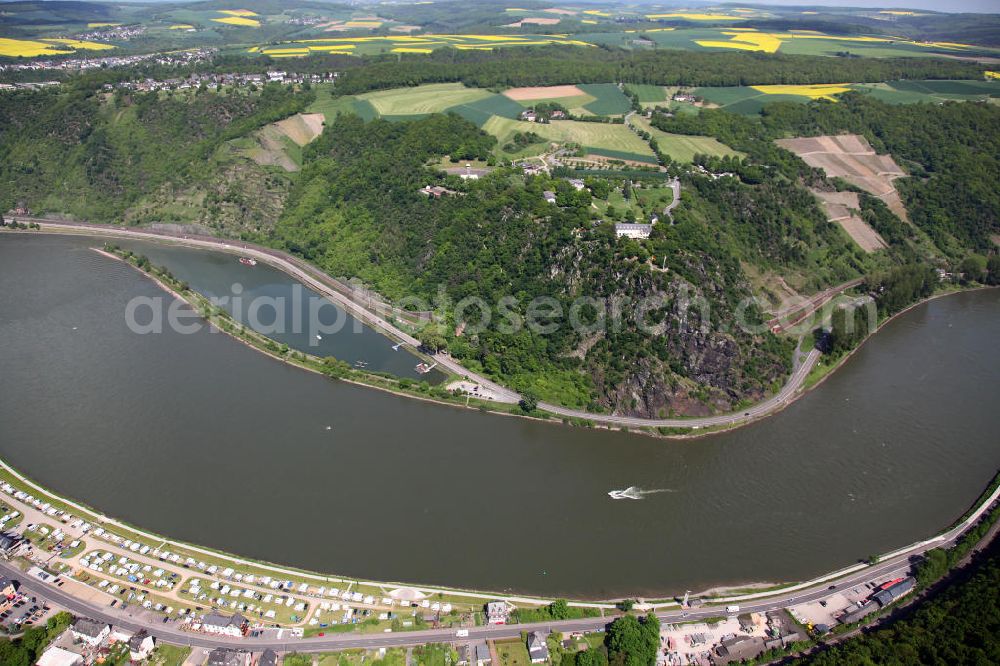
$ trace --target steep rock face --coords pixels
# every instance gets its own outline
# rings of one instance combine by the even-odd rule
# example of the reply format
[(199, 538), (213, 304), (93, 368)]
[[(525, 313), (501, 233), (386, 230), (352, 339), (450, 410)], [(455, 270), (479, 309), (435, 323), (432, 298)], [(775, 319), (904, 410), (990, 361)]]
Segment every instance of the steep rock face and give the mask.
[[(598, 405), (614, 413), (660, 419), (672, 415), (702, 415), (734, 409), (741, 401), (754, 401), (764, 396), (772, 385), (784, 379), (789, 369), (787, 344), (778, 343), (769, 333), (758, 334), (745, 330), (735, 315), (742, 300), (750, 297), (749, 288), (742, 276), (733, 281), (710, 257), (675, 256), (678, 272), (654, 268), (645, 263), (623, 261), (613, 280), (596, 286), (578, 278), (578, 269), (567, 273), (567, 283), (580, 293), (601, 293), (605, 300), (619, 305), (606, 308), (610, 312), (617, 310), (622, 316), (609, 319), (604, 332), (595, 343), (591, 336), (583, 364), (596, 389)], [(697, 279), (698, 286), (679, 275), (679, 271)], [(586, 258), (575, 255), (576, 268)]]

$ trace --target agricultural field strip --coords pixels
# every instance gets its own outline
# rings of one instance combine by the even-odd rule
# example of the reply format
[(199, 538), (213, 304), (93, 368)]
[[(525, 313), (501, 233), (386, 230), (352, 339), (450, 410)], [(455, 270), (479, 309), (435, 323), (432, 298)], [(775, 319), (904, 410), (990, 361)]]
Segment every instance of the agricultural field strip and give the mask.
[(558, 44), (590, 47), (594, 44), (571, 38), (566, 35), (478, 35), (428, 34), (419, 36), (400, 35), (355, 37), (306, 38), (271, 44), (263, 44), (250, 47), (246, 52), (270, 55), (305, 55), (313, 51), (345, 51), (367, 46), (395, 47), (390, 50), (398, 52), (426, 53), (434, 49), (449, 46), (461, 50), (473, 50), (520, 46)]
[(431, 84), (410, 88), (394, 89), (363, 94), (356, 98), (370, 103), (380, 115), (396, 116), (405, 115), (419, 115), (445, 111), (449, 108), (483, 99), (493, 95), (489, 91), (482, 89), (468, 88), (460, 83), (451, 83), (447, 84)]
[(649, 145), (622, 124), (593, 123), (578, 121), (559, 121), (542, 124), (514, 120), (493, 115), (484, 125), (482, 129), (497, 137), (502, 146), (517, 132), (533, 132), (551, 141), (563, 143), (575, 143), (587, 148), (602, 149), (645, 157), (653, 156)]
[(906, 175), (890, 155), (877, 155), (865, 138), (859, 135), (838, 135), (781, 139), (775, 141), (778, 145), (796, 154), (811, 167), (822, 169), (828, 177), (841, 177), (856, 186), (882, 199), (893, 212), (904, 221), (908, 221), (907, 212), (893, 184), (894, 179)]
[(647, 119), (637, 114), (631, 121), (640, 128), (650, 133), (656, 140), (660, 151), (668, 155), (675, 160), (683, 162), (691, 162), (695, 154), (704, 154), (722, 157), (729, 155), (742, 155), (734, 150), (712, 137), (672, 134), (664, 132), (652, 126)]
[(867, 252), (872, 252), (889, 247), (886, 241), (868, 224), (856, 214), (861, 210), (857, 192), (823, 192), (813, 189), (812, 193), (820, 200), (829, 221), (838, 223), (859, 246)]

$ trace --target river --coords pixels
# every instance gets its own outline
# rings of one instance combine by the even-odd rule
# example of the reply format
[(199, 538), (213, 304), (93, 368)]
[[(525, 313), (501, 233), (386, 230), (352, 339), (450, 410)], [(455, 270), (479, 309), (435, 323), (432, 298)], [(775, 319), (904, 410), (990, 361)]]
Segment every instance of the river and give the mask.
[[(549, 424), (420, 402), (334, 381), (287, 366), (217, 333), (136, 335), (127, 328), (123, 314), (129, 299), (164, 295), (136, 270), (87, 250), (93, 239), (0, 234), (0, 457), (55, 491), (152, 531), (238, 554), (347, 576), (569, 597), (657, 596), (723, 584), (799, 580), (929, 536), (963, 514), (1000, 466), (1000, 290), (959, 294), (924, 304), (889, 324), (825, 383), (778, 415), (733, 432), (695, 440), (675, 441)], [(638, 500), (611, 500), (607, 491), (632, 486), (659, 491)], [(211, 271), (194, 263), (186, 271)]]

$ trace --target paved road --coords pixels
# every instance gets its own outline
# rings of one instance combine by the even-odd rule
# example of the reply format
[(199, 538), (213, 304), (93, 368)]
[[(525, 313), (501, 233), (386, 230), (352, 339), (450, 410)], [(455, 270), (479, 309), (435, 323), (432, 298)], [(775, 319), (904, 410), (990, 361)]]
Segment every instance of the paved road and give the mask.
[[(36, 218), (17, 218), (25, 222), (35, 222), (45, 229), (56, 231), (84, 232), (88, 234), (159, 241), (168, 241), (188, 246), (214, 249), (251, 257), (270, 264), (302, 282), (306, 286), (327, 297), (373, 328), (414, 348), (419, 346), (419, 340), (329, 285), (301, 267), (295, 258), (278, 251), (254, 248), (223, 239), (193, 238), (155, 232), (68, 222), (57, 222)], [(819, 352), (811, 351), (804, 362), (797, 366), (785, 386), (774, 396), (745, 410), (707, 417), (660, 419), (599, 414), (542, 402), (538, 406), (543, 410), (559, 416), (587, 420), (608, 426), (701, 428), (717, 426), (733, 426), (756, 419), (783, 408), (793, 399), (819, 357)], [(466, 368), (447, 354), (434, 354), (433, 360), (451, 372), (481, 385), (489, 390), (499, 402), (516, 403), (521, 399), (520, 394)], [(831, 297), (840, 286), (818, 295), (824, 298)]]
[(673, 221), (672, 214), (673, 209), (680, 203), (680, 192), (681, 188), (679, 179), (675, 178), (669, 183), (672, 190), (672, 202), (666, 206), (662, 212)]
[(723, 414), (707, 417), (676, 419), (651, 419), (636, 417), (605, 415), (596, 416), (580, 410), (575, 410), (548, 403), (539, 403), (540, 408), (552, 413), (563, 416), (588, 419), (606, 424), (630, 427), (684, 427), (696, 429), (715, 426), (733, 426), (759, 418), (782, 408), (791, 402), (821, 355), (818, 350), (813, 349), (807, 355), (805, 361), (797, 365), (788, 381), (777, 394), (740, 412)]
[[(99, 607), (74, 597), (50, 584), (26, 578), (20, 570), (7, 563), (0, 563), (0, 573), (21, 581), (24, 590), (44, 597), (76, 614), (89, 617), (134, 631), (144, 628), (159, 639), (172, 643), (196, 647), (210, 648), (230, 646), (257, 651), (270, 648), (279, 651), (318, 652), (355, 648), (401, 647), (441, 642), (453, 642), (457, 639), (455, 629), (373, 634), (340, 634), (304, 639), (231, 639), (184, 631), (175, 622), (165, 623), (131, 618), (110, 607)], [(611, 618), (588, 618), (584, 619), (504, 626), (469, 627), (469, 640), (516, 638), (524, 631), (543, 630), (567, 632), (578, 631), (585, 632), (602, 630)], [(767, 600), (740, 604), (740, 612), (762, 612), (817, 600), (829, 595), (829, 584), (823, 583), (811, 588), (773, 597)], [(838, 588), (847, 588), (870, 581), (890, 578), (908, 568), (908, 559), (915, 551), (878, 564), (836, 582)], [(687, 622), (726, 615), (724, 607), (714, 606), (688, 610), (659, 611), (655, 614), (665, 623)]]

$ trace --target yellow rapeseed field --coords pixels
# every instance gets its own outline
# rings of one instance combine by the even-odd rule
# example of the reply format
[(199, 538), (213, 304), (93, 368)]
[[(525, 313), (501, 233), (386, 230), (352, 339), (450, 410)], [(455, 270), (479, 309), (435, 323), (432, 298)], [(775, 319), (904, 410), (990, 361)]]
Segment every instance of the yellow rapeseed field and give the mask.
[(850, 89), (847, 84), (812, 84), (810, 85), (768, 85), (750, 86), (754, 89), (765, 94), (777, 94), (805, 96), (814, 99), (826, 99), (832, 101), (836, 101), (834, 95), (849, 91)]
[(611, 17), (612, 14), (599, 10), (587, 10), (582, 13), (589, 15), (597, 16), (602, 17)]
[(386, 36), (317, 38), (296, 40), (278, 45), (259, 45), (248, 49), (249, 53), (259, 52), (269, 55), (289, 55), (279, 52), (284, 49), (300, 49), (307, 48), (313, 51), (332, 52), (345, 52), (363, 44), (380, 44), (391, 48), (392, 53), (430, 53), (435, 47), (450, 46), (463, 50), (489, 50), (495, 48), (536, 45), (561, 44), (580, 46), (594, 46), (591, 43), (572, 39), (563, 34), (519, 36), (515, 35), (496, 35), (474, 34), (453, 35), (449, 34), (430, 34), (418, 36), (404, 36), (400, 35)]
[(168, 27), (168, 29), (174, 30), (183, 29), (192, 29), (194, 26), (190, 24), (175, 24)]
[(972, 45), (948, 42), (911, 42), (918, 46), (940, 48), (951, 50), (956, 50), (974, 48)]
[(63, 49), (59, 49), (53, 45), (37, 41), (23, 40), (19, 40), (7, 38), (0, 38), (0, 56), (17, 57), (28, 57), (57, 55), (71, 53), (73, 50)]
[(985, 71), (985, 75), (987, 78), (994, 79), (1000, 79), (1000, 72), (992, 71)]
[(112, 45), (95, 42), (63, 38), (43, 39), (42, 41), (53, 43), (70, 47), (75, 50), (106, 50), (116, 48)]
[(323, 52), (342, 52), (351, 51), (357, 47), (353, 44), (330, 44), (328, 45), (311, 45), (307, 48), (312, 51)]
[(323, 53), (347, 53), (357, 47), (353, 44), (340, 43), (336, 44), (305, 44), (301, 42), (295, 42), (276, 47), (265, 47), (255, 46), (248, 49), (248, 53), (259, 53), (273, 57), (279, 57), (302, 56), (307, 55), (312, 52)]
[(258, 14), (250, 10), (242, 9), (236, 10), (217, 10), (221, 13), (227, 14), (233, 16), (242, 17), (246, 17), (257, 16)]
[(733, 38), (729, 41), (715, 40), (694, 40), (702, 47), (729, 48), (752, 51), (759, 51), (769, 53), (776, 53), (783, 41), (774, 35), (752, 32), (731, 32), (727, 31), (722, 33)]
[(121, 23), (99, 22), (93, 22), (87, 24), (87, 28), (93, 29), (94, 28), (110, 27), (114, 27), (122, 25)]
[(947, 42), (916, 42), (897, 38), (866, 36), (841, 36), (829, 35), (813, 31), (804, 31), (776, 33), (762, 33), (734, 28), (722, 31), (722, 34), (731, 37), (729, 41), (719, 40), (694, 40), (698, 44), (703, 47), (726, 48), (773, 53), (777, 51), (783, 42), (789, 40), (806, 39), (838, 41), (860, 43), (903, 43), (923, 46), (957, 50), (971, 47), (967, 45)]
[(56, 38), (36, 40), (21, 40), (6, 38), (0, 38), (0, 56), (17, 57), (31, 57), (61, 55), (70, 54), (77, 50), (106, 50), (115, 48), (113, 45), (65, 38)]
[(213, 18), (212, 21), (231, 25), (255, 27), (260, 27), (260, 22), (256, 20), (239, 16), (228, 16), (223, 18)]
[(671, 13), (649, 14), (645, 17), (651, 20), (676, 18), (697, 21), (728, 20), (746, 20), (748, 17), (722, 14), (690, 13), (685, 12), (675, 12)]

